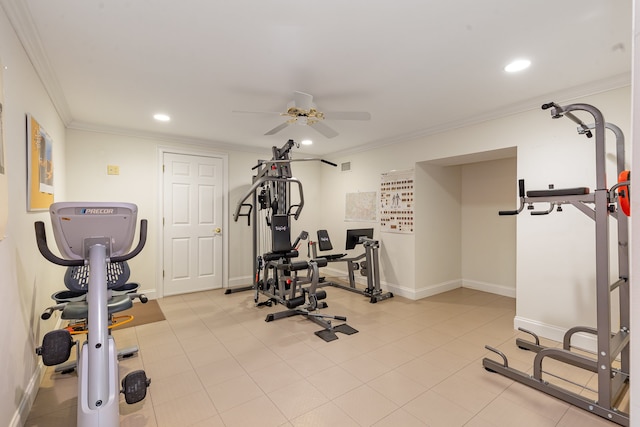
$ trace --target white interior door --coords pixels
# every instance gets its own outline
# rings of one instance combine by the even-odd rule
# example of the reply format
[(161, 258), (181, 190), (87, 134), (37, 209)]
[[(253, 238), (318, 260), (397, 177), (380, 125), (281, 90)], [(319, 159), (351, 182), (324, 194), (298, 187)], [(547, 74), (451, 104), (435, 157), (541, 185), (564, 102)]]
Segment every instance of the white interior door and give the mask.
[(184, 154), (164, 153), (163, 159), (164, 175), (164, 196), (163, 279), (164, 295), (171, 295), (213, 289), (222, 287), (222, 255), (223, 181), (223, 160), (219, 158)]

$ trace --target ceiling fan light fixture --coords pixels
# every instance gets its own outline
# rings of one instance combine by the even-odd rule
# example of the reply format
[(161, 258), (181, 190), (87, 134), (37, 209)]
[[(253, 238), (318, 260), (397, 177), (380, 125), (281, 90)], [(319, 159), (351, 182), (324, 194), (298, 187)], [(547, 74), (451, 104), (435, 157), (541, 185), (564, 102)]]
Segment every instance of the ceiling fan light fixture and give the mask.
[(166, 114), (162, 113), (156, 113), (158, 114), (154, 114), (153, 118), (157, 121), (163, 122), (167, 122), (171, 120), (170, 116)]
[(312, 140), (308, 139), (305, 139), (301, 141), (301, 144), (304, 145), (311, 145), (313, 144)]
[(526, 69), (531, 65), (531, 61), (527, 59), (516, 59), (504, 67), (504, 71), (511, 73), (522, 71)]

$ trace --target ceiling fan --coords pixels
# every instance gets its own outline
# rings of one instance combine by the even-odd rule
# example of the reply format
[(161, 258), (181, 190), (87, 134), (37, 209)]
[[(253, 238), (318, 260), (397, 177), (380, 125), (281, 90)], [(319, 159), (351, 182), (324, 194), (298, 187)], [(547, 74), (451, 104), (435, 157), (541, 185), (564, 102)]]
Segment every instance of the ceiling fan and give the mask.
[(324, 119), (331, 120), (371, 120), (371, 115), (367, 112), (322, 112), (318, 111), (311, 95), (296, 90), (293, 101), (289, 102), (285, 112), (262, 112), (240, 111), (233, 111), (237, 113), (262, 114), (277, 114), (281, 116), (288, 117), (286, 121), (265, 133), (265, 135), (274, 135), (290, 125), (295, 124), (306, 125), (310, 126), (323, 135), (328, 138), (332, 138), (338, 135), (338, 132), (324, 123)]

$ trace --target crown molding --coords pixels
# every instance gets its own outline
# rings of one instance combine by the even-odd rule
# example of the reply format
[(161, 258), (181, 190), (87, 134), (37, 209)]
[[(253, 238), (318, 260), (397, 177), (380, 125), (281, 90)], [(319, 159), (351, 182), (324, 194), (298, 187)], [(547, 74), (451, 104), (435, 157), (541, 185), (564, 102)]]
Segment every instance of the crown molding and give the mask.
[(474, 116), (467, 119), (450, 122), (390, 138), (376, 140), (351, 148), (326, 154), (334, 158), (366, 151), (377, 148), (415, 140), (441, 133), (520, 113), (539, 109), (542, 104), (553, 100), (558, 103), (564, 103), (577, 99), (617, 89), (631, 85), (631, 73), (629, 72), (585, 84), (549, 94), (543, 95)]
[(71, 121), (66, 127), (71, 130), (108, 134), (126, 137), (133, 137), (142, 139), (146, 139), (168, 143), (186, 145), (190, 145), (223, 150), (242, 152), (259, 153), (266, 150), (268, 151), (271, 147), (262, 147), (237, 144), (233, 144), (217, 141), (177, 135), (158, 133), (108, 126), (76, 121)]
[(56, 110), (62, 121), (67, 125), (72, 121), (72, 115), (62, 89), (56, 75), (46, 54), (36, 27), (26, 1), (18, 0), (0, 0), (3, 8), (15, 32), (44, 87)]

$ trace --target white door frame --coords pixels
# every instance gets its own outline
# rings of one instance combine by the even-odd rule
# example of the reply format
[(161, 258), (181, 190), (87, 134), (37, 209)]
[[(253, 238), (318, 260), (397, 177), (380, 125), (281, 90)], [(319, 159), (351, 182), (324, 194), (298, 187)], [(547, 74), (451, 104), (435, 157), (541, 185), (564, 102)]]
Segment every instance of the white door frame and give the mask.
[(157, 230), (158, 242), (156, 282), (157, 297), (160, 298), (164, 297), (163, 275), (164, 261), (164, 228), (163, 224), (164, 202), (164, 192), (163, 161), (165, 153), (188, 155), (218, 158), (222, 160), (223, 164), (223, 170), (222, 175), (223, 179), (222, 188), (223, 209), (222, 220), (222, 236), (223, 240), (222, 245), (222, 288), (227, 288), (229, 281), (229, 263), (228, 256), (229, 250), (228, 229), (229, 221), (228, 196), (229, 192), (228, 175), (228, 154), (206, 149), (200, 150), (166, 146), (160, 146), (157, 151), (158, 155), (157, 159), (158, 165), (158, 202), (157, 207), (158, 213)]

